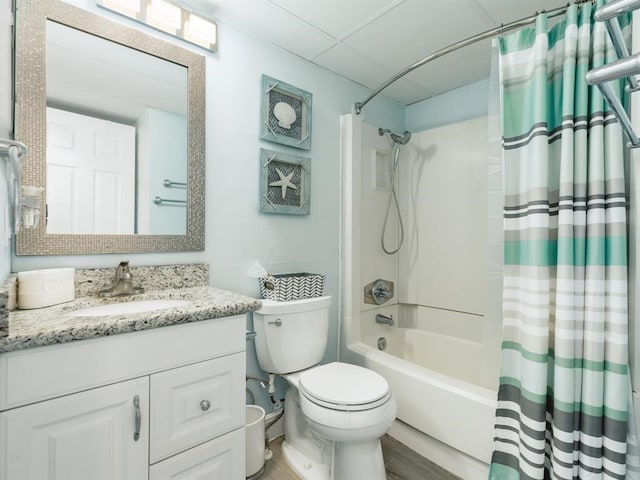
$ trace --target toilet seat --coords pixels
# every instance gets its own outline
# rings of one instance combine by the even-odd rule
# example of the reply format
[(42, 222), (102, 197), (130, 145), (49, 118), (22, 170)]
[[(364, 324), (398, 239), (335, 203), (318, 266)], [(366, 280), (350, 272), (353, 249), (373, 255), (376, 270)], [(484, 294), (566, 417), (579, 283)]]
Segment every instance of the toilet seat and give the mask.
[(300, 393), (307, 399), (315, 404), (329, 409), (343, 411), (360, 411), (373, 409), (386, 403), (391, 396), (388, 384), (384, 378), (376, 372), (365, 368), (350, 364), (336, 362), (316, 367), (300, 373), (298, 387)]

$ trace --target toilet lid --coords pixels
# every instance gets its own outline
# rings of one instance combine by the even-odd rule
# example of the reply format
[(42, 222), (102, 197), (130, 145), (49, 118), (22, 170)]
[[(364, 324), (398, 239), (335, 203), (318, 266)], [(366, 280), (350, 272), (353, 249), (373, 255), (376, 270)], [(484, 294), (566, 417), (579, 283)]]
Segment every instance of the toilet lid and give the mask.
[(338, 410), (364, 410), (373, 408), (386, 402), (390, 396), (388, 383), (382, 376), (375, 372), (359, 366), (343, 363), (336, 362), (316, 367), (301, 373), (299, 379), (299, 391), (313, 403)]

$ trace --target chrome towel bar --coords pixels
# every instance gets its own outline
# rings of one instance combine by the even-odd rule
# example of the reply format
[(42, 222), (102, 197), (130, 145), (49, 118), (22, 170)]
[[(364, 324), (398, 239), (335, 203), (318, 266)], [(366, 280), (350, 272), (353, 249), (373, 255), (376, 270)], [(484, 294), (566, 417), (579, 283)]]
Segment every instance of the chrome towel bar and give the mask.
[(586, 75), (587, 84), (594, 85), (631, 76), (640, 73), (640, 53), (639, 53), (616, 61), (591, 70)]
[(186, 200), (170, 199), (168, 199), (164, 198), (157, 196), (153, 198), (153, 203), (160, 206), (165, 204), (169, 205), (182, 206), (186, 206), (187, 202)]
[(615, 94), (614, 90), (607, 82), (624, 78), (627, 83), (626, 91), (633, 92), (640, 90), (636, 76), (640, 71), (640, 54), (629, 55), (620, 27), (617, 16), (640, 8), (640, 0), (615, 0), (597, 9), (594, 19), (605, 23), (608, 32), (619, 59), (615, 61), (589, 71), (586, 75), (586, 80), (589, 85), (597, 85), (599, 89), (613, 111), (629, 141), (626, 145), (630, 148), (640, 147), (640, 139), (634, 131), (631, 122), (621, 101)]
[(607, 21), (624, 13), (629, 13), (639, 8), (640, 8), (640, 0), (618, 0), (616, 1), (612, 1), (597, 9), (594, 18), (598, 21)]
[(167, 188), (182, 188), (186, 189), (187, 187), (187, 183), (183, 182), (178, 182), (167, 179), (163, 179), (163, 186)]

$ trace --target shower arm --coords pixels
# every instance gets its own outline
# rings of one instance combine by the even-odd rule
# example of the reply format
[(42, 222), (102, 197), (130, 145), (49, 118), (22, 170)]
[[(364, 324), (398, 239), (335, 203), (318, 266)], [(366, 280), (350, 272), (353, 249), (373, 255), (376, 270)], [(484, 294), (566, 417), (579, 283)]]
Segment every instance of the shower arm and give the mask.
[[(374, 90), (363, 100), (354, 104), (353, 109), (356, 114), (361, 114), (363, 108), (374, 98), (389, 86), (401, 78), (428, 63), (436, 59), (460, 49), (481, 41), (533, 23), (538, 15), (538, 11), (536, 14), (526, 17), (517, 20), (477, 34), (443, 48), (427, 56), (413, 64), (391, 77)], [(542, 11), (547, 14), (548, 18), (552, 18), (564, 14), (570, 6), (566, 5), (564, 6)], [(578, 4), (586, 3), (592, 0), (578, 0), (573, 3)], [(640, 0), (632, 0), (636, 3), (640, 3)]]

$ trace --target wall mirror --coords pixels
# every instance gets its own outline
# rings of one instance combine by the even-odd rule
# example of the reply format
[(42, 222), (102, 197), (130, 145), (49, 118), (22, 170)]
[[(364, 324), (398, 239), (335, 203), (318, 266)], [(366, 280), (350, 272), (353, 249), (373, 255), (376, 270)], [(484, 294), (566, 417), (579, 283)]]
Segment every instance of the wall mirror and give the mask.
[(36, 229), (21, 229), (16, 239), (16, 255), (35, 255), (195, 251), (204, 250), (205, 96), (205, 61), (203, 56), (58, 0), (17, 0), (16, 5), (16, 45), (15, 136), (29, 147), (29, 154), (23, 158), (21, 184), (43, 187), (42, 214)]

